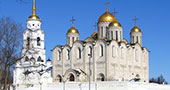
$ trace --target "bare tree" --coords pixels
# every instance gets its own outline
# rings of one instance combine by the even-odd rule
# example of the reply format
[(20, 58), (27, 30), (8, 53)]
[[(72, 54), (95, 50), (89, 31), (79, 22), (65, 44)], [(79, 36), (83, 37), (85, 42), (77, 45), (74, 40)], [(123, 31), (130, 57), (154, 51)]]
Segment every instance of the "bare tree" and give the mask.
[(164, 84), (168, 84), (168, 83), (161, 74), (159, 77), (155, 78), (151, 78), (149, 82), (151, 83)]
[(23, 31), (21, 24), (19, 24), (15, 22), (11, 19), (8, 17), (4, 17), (0, 19), (0, 90), (2, 90), (2, 86), (3, 84), (3, 89), (6, 90), (7, 90), (7, 86), (10, 79), (9, 79), (11, 67), (18, 61), (21, 60), (22, 57), (20, 55), (21, 51), (22, 33), (22, 29)]

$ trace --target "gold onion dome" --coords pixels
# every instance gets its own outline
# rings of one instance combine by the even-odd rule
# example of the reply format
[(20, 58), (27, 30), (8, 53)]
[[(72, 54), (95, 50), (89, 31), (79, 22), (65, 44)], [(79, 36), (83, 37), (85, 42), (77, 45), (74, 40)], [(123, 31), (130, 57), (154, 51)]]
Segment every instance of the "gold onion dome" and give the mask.
[(40, 22), (40, 18), (36, 15), (36, 13), (35, 0), (33, 0), (33, 6), (32, 11), (32, 15), (30, 16), (29, 17), (27, 20), (39, 20)]
[(121, 27), (121, 24), (117, 21), (116, 17), (109, 25), (109, 27), (117, 27), (117, 26)]
[(141, 32), (140, 28), (136, 26), (138, 25), (134, 24), (136, 25), (132, 28), (131, 33), (136, 32)]
[(75, 33), (79, 34), (78, 30), (73, 26), (67, 31), (67, 35), (69, 33)]
[(99, 22), (112, 22), (115, 18), (115, 16), (111, 14), (108, 10), (107, 8), (107, 11), (102, 15), (100, 17), (98, 21)]
[(91, 37), (95, 37), (97, 34), (96, 30), (91, 36)]

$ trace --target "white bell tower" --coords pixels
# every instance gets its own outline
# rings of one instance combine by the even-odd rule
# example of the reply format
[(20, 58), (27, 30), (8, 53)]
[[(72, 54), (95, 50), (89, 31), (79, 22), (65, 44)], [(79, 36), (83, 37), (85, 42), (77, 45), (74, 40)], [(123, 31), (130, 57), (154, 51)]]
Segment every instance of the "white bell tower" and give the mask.
[(33, 7), (32, 11), (33, 11), (32, 15), (27, 19), (27, 29), (24, 31), (23, 36), (23, 40), (22, 57), (21, 61), (18, 61), (13, 71), (14, 71), (13, 79), (14, 77), (13, 84), (19, 87), (23, 85), (39, 85), (39, 83), (45, 84), (47, 83), (51, 83), (52, 81), (51, 73), (51, 69), (50, 69), (52, 65), (50, 59), (49, 61), (48, 59), (46, 63), (46, 54), (44, 43), (44, 33), (42, 29), (41, 31), (41, 22), (40, 18), (36, 15), (35, 0), (33, 0)]
[(33, 10), (32, 8), (33, 12), (32, 14), (27, 20), (27, 29), (24, 31), (23, 36), (24, 41), (23, 44), (23, 55), (28, 49), (28, 51), (25, 56), (23, 60), (22, 59), (21, 64), (29, 64), (29, 63), (34, 65), (35, 64), (45, 64), (46, 58), (45, 50), (44, 41), (44, 33), (41, 29), (41, 22), (40, 18), (36, 15), (35, 0), (32, 2), (34, 2), (33, 5)]

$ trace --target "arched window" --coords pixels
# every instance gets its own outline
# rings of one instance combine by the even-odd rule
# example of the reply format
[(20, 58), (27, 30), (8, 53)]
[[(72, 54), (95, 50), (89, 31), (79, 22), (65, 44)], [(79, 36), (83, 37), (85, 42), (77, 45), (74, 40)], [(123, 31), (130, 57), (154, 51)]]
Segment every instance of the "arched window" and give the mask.
[(138, 36), (136, 36), (136, 43), (138, 43), (139, 39), (138, 41)]
[(113, 31), (111, 31), (111, 39), (113, 39)]
[(75, 37), (72, 37), (73, 43), (75, 41), (74, 38)]
[(61, 53), (58, 49), (57, 55), (57, 59), (60, 60), (61, 60)]
[(89, 49), (89, 53), (88, 54), (92, 55), (92, 47), (90, 45)]
[(81, 50), (82, 49), (78, 48), (78, 59), (81, 59)]
[(103, 56), (103, 52), (104, 54), (103, 49), (103, 45), (100, 45), (100, 56)]
[(37, 60), (38, 62), (42, 62), (42, 60), (40, 56), (39, 56)]
[(27, 37), (27, 46), (31, 45), (30, 44), (30, 37)]
[(103, 27), (101, 27), (101, 37), (103, 37)]
[(25, 58), (25, 61), (29, 61), (29, 59), (27, 55)]
[(40, 46), (40, 37), (38, 37), (37, 40), (37, 46)]
[(134, 44), (134, 36), (132, 36), (132, 41)]
[(67, 60), (71, 59), (70, 58), (70, 52), (67, 48)]
[(114, 45), (112, 48), (112, 57), (115, 58), (116, 56), (116, 47)]
[(116, 31), (116, 40), (118, 40), (118, 31)]

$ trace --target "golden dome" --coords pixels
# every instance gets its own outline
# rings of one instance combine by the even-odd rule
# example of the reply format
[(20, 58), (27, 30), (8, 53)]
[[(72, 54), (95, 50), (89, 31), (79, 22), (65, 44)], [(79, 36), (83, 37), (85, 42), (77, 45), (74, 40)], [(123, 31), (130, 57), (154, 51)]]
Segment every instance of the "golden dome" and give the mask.
[(131, 33), (136, 32), (141, 32), (140, 28), (138, 27), (136, 26), (138, 25), (136, 25), (132, 28)]
[(91, 36), (91, 37), (95, 37), (96, 33), (97, 34), (96, 30)]
[(75, 33), (79, 34), (78, 30), (74, 27), (73, 26), (67, 31), (67, 35), (69, 33)]
[(114, 14), (113, 16), (108, 10), (102, 15), (101, 15), (98, 21), (99, 22), (112, 22), (115, 18)]
[(88, 42), (93, 42), (95, 40), (91, 37), (88, 37), (83, 41)]
[(40, 22), (40, 18), (36, 15), (32, 15), (26, 20), (39, 20)]
[(117, 21), (116, 17), (109, 25), (109, 27), (117, 27), (117, 26), (121, 27), (121, 24)]

